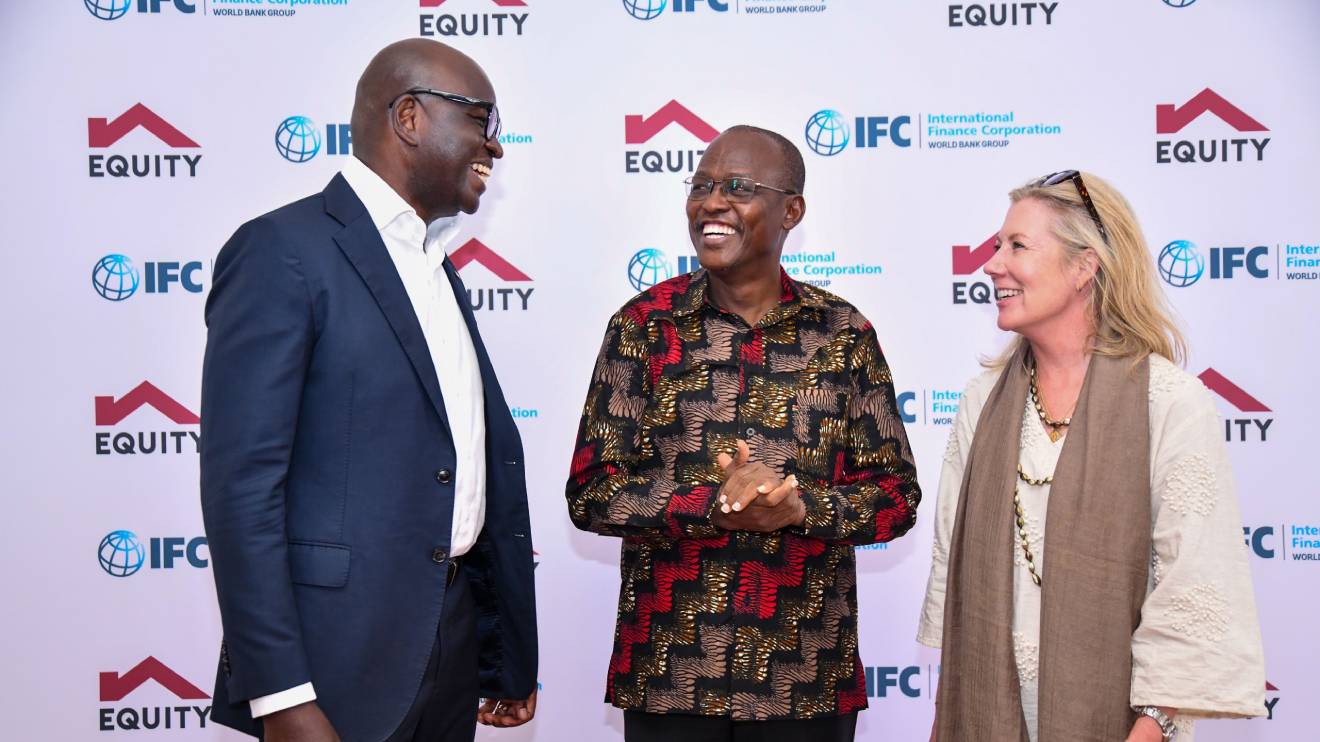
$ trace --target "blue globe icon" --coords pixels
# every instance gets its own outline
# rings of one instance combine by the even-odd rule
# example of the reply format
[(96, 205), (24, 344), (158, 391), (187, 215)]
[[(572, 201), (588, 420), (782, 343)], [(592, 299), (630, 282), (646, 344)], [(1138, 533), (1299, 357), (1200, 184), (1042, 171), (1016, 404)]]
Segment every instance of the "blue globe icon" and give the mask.
[(628, 266), (628, 278), (633, 288), (640, 292), (672, 277), (673, 273), (667, 257), (662, 250), (651, 248), (645, 248), (637, 252), (631, 259)]
[(145, 550), (134, 533), (126, 530), (117, 530), (108, 534), (101, 540), (98, 552), (100, 565), (105, 572), (116, 577), (127, 577), (139, 571), (144, 562)]
[(635, 18), (642, 20), (650, 20), (659, 16), (665, 9), (667, 4), (667, 0), (623, 0), (623, 5), (626, 11)]
[(96, 18), (104, 20), (114, 20), (124, 16), (130, 8), (132, 0), (84, 0), (85, 7)]
[(1195, 244), (1186, 240), (1176, 240), (1169, 243), (1161, 250), (1158, 260), (1158, 267), (1161, 277), (1172, 286), (1179, 288), (1189, 286), (1197, 282), (1204, 272), (1204, 259), (1198, 251)]
[(305, 116), (290, 116), (280, 123), (275, 135), (275, 144), (281, 156), (293, 163), (301, 163), (310, 160), (318, 153), (321, 146), (321, 135), (314, 122)]
[(811, 116), (805, 127), (805, 137), (810, 148), (818, 154), (825, 156), (833, 156), (843, 151), (850, 141), (850, 131), (842, 114), (834, 110), (826, 109), (817, 112)]
[(133, 265), (131, 259), (122, 254), (110, 254), (100, 259), (94, 267), (92, 277), (93, 286), (99, 295), (110, 301), (122, 301), (132, 296), (137, 290), (140, 280), (140, 273)]
[(1163, 0), (1165, 4), (1171, 7), (1180, 8), (1189, 6), (1195, 3), (1197, 0)]

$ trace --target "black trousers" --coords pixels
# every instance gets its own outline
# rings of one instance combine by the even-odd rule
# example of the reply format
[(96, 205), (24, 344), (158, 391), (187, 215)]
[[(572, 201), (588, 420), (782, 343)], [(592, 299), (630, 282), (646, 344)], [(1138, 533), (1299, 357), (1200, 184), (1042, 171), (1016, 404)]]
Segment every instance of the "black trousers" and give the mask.
[(437, 635), (418, 695), (400, 726), (386, 742), (470, 742), (474, 739), (479, 696), (476, 620), (477, 609), (465, 569), (460, 566), (448, 590)]
[(625, 734), (625, 742), (853, 742), (857, 718), (856, 712), (845, 715), (802, 720), (734, 721), (727, 717), (716, 717), (624, 711)]

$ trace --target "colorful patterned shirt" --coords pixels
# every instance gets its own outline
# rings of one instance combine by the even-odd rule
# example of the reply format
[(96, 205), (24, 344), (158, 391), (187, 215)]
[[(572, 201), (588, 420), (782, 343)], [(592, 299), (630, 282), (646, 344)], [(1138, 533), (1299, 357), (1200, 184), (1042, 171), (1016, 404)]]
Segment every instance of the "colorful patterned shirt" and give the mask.
[[(853, 306), (828, 292), (781, 275), (782, 299), (754, 326), (709, 302), (704, 269), (663, 282), (632, 300), (610, 319), (585, 404), (566, 491), (571, 518), (578, 528), (623, 538), (618, 619), (605, 699), (619, 708), (648, 712), (728, 716), (736, 720), (800, 719), (848, 713), (866, 707), (865, 677), (858, 653), (855, 546), (892, 540), (912, 528), (920, 495), (914, 463), (896, 403), (891, 376), (872, 326)], [(748, 441), (754, 458), (784, 477), (795, 473), (807, 512), (805, 525), (768, 533), (722, 530), (710, 519), (724, 475), (715, 457), (734, 451), (739, 438)]]

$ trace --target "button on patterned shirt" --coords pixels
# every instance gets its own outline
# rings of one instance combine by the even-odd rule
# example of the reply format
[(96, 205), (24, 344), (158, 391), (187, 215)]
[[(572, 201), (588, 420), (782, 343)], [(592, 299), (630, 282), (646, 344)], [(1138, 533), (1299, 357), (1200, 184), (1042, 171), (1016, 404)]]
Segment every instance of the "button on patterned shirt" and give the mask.
[[(704, 269), (663, 282), (632, 300), (610, 319), (585, 403), (566, 491), (571, 518), (578, 528), (623, 538), (618, 616), (605, 700), (620, 708), (646, 712), (726, 716), (736, 720), (801, 719), (849, 713), (867, 706), (865, 677), (858, 653), (855, 546), (892, 540), (912, 528), (920, 495), (913, 459), (896, 404), (891, 377), (872, 326), (853, 306), (828, 292), (781, 275), (781, 301), (753, 326), (710, 303)], [(711, 521), (723, 476), (716, 455), (734, 452), (739, 438), (748, 441), (753, 457), (783, 477), (795, 474), (807, 512), (805, 525), (768, 533), (722, 530)]]

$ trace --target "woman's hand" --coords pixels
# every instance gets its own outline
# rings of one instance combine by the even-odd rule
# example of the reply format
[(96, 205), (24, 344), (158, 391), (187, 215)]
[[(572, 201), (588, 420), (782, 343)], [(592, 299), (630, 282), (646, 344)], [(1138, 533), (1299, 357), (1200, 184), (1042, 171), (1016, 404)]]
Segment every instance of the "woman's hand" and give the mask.
[(1139, 716), (1133, 726), (1125, 742), (1163, 742), (1164, 738), (1163, 733), (1158, 723), (1153, 719), (1147, 716)]

